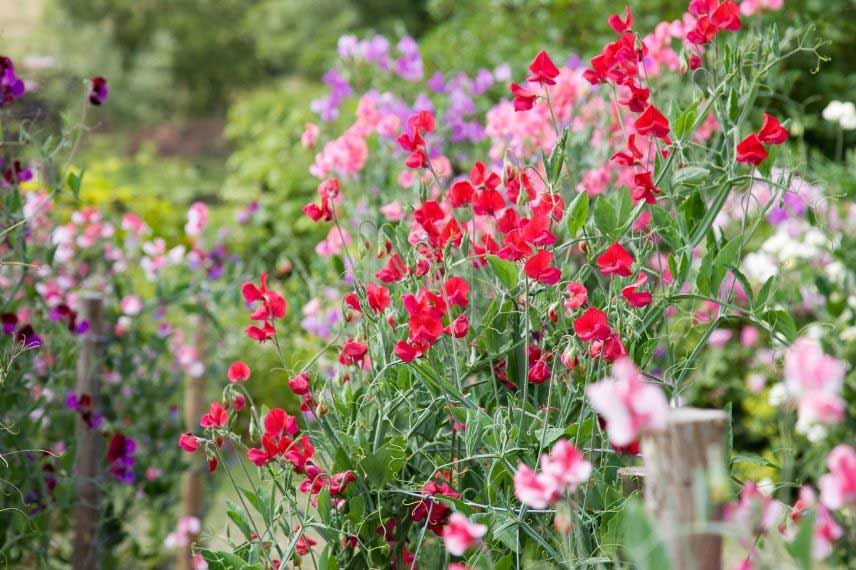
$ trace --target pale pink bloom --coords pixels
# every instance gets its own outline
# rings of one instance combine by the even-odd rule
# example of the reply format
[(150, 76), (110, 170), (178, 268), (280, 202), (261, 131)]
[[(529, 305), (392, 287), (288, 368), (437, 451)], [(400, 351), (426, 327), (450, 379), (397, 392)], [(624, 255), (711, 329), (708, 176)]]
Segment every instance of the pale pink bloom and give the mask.
[(553, 479), (564, 494), (572, 493), (580, 484), (588, 479), (592, 471), (592, 466), (577, 448), (566, 440), (560, 439), (554, 446), (549, 455), (541, 455), (542, 475)]
[(326, 238), (317, 244), (315, 250), (318, 255), (325, 257), (331, 257), (340, 254), (351, 242), (350, 235), (343, 229), (340, 231), (338, 227), (333, 226), (330, 229)]
[(798, 397), (810, 391), (818, 390), (826, 392), (838, 393), (843, 383), (845, 368), (843, 362), (825, 354), (819, 344), (809, 338), (803, 337), (796, 340), (787, 351), (785, 355), (785, 385), (791, 395)]
[(453, 512), (443, 530), (443, 537), (446, 550), (451, 554), (457, 556), (461, 556), (471, 547), (478, 543), (485, 534), (487, 529), (485, 525), (471, 522), (467, 517), (458, 512)]
[(187, 214), (187, 222), (185, 226), (185, 231), (188, 236), (197, 237), (201, 235), (208, 222), (209, 215), (207, 206), (201, 202), (195, 202), (190, 207)]
[(856, 449), (841, 443), (828, 454), (827, 461), (829, 472), (820, 478), (818, 484), (821, 495), (821, 502), (830, 509), (836, 510), (845, 506), (856, 506)]
[(309, 122), (305, 124), (303, 133), (301, 135), (301, 144), (304, 148), (311, 149), (315, 146), (320, 132), (318, 126), (313, 123)]
[(756, 394), (761, 392), (764, 388), (766, 383), (766, 379), (762, 374), (753, 373), (748, 375), (747, 380), (747, 387), (751, 392)]
[(803, 518), (806, 510), (813, 509), (815, 515), (813, 528), (812, 557), (816, 560), (824, 560), (832, 551), (833, 543), (843, 536), (843, 530), (835, 520), (827, 507), (817, 501), (816, 496), (812, 488), (808, 486), (801, 487), (799, 498), (794, 505), (790, 517), (794, 524), (784, 529), (783, 533), (786, 539), (790, 541), (794, 540), (798, 534), (799, 523)]
[(397, 115), (391, 114), (384, 115), (378, 123), (377, 128), (377, 132), (381, 135), (387, 137), (395, 136), (401, 132), (401, 120)]
[(754, 346), (758, 342), (760, 334), (757, 328), (753, 326), (746, 326), (741, 329), (740, 340), (742, 346), (746, 347), (750, 347)]
[(840, 397), (845, 371), (844, 363), (834, 357), (824, 354), (819, 344), (809, 338), (803, 337), (796, 340), (786, 353), (784, 360), (784, 384), (789, 399), (798, 405), (798, 425), (802, 431), (815, 424), (835, 424), (843, 420), (846, 405)]
[(606, 189), (610, 181), (611, 177), (610, 171), (608, 165), (587, 171), (583, 175), (582, 180), (576, 187), (577, 192), (587, 192), (591, 198), (603, 193)]
[(744, 535), (741, 539), (750, 545), (755, 536), (762, 535), (779, 524), (784, 513), (784, 505), (762, 492), (754, 482), (746, 482), (741, 490), (739, 500), (726, 505), (724, 511), (725, 520), (734, 523)]
[(724, 347), (727, 343), (733, 336), (733, 331), (726, 329), (715, 329), (711, 334), (708, 341), (709, 345), (716, 348), (720, 348)]
[(404, 215), (402, 205), (398, 201), (394, 201), (380, 207), (380, 212), (387, 220), (395, 222), (402, 220)]
[(120, 309), (125, 315), (132, 316), (138, 315), (142, 309), (142, 302), (138, 296), (134, 295), (127, 295), (120, 301)]
[(192, 559), (193, 563), (193, 570), (208, 570), (209, 567), (203, 556), (199, 554), (195, 554)]
[(585, 459), (580, 451), (566, 440), (561, 439), (554, 446), (549, 454), (542, 454), (541, 459), (542, 470), (537, 474), (525, 464), (520, 464), (514, 477), (515, 493), (518, 499), (524, 504), (532, 508), (541, 509), (546, 507), (565, 495), (573, 493), (580, 484), (588, 479), (592, 471), (592, 465)]
[(611, 443), (619, 447), (628, 445), (637, 440), (641, 432), (651, 430), (658, 430), (664, 427), (668, 410), (668, 404), (660, 387), (644, 381), (641, 373), (630, 359), (622, 358), (614, 363), (612, 377), (589, 386), (586, 392), (592, 406), (605, 421), (607, 426), (607, 434)]
[(521, 462), (514, 476), (515, 495), (523, 504), (536, 509), (544, 509), (559, 497), (554, 481), (543, 477), (539, 477), (531, 468)]

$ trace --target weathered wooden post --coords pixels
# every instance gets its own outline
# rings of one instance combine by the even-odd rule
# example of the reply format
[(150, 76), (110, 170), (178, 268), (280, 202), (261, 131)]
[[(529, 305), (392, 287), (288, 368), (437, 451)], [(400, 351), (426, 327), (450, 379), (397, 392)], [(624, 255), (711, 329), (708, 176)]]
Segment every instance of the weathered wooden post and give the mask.
[[(198, 454), (187, 454), (188, 469), (182, 477), (181, 511), (181, 517), (194, 517), (200, 521), (200, 528), (203, 516), (203, 498), (205, 467), (205, 462), (201, 460)], [(184, 412), (185, 432), (197, 432), (199, 428), (199, 421), (204, 411), (205, 404), (204, 383), (204, 372), (196, 377), (187, 374), (185, 378), (184, 403)], [(194, 343), (197, 353), (200, 358), (205, 354), (207, 343), (207, 329), (204, 317), (198, 316), (191, 320), (194, 336)], [(188, 544), (180, 548), (177, 557), (177, 570), (193, 570), (192, 553), (192, 544), (198, 539), (198, 534), (188, 534)]]
[[(78, 416), (76, 420), (76, 453), (73, 470), (77, 491), (74, 519), (74, 536), (72, 569), (77, 570), (90, 570), (99, 568), (100, 564), (98, 532), (100, 513), (100, 485), (99, 466), (102, 460), (101, 435), (86, 424), (82, 417)], [(104, 337), (103, 300), (95, 293), (82, 295), (82, 319), (88, 322), (89, 328), (82, 336), (80, 353), (77, 364), (76, 394), (79, 398), (86, 394), (91, 398), (93, 409), (98, 407), (101, 371), (99, 349)]]
[(680, 408), (671, 410), (664, 430), (647, 434), (642, 439), (641, 446), (645, 471), (645, 503), (650, 514), (655, 521), (665, 545), (673, 570), (720, 570), (722, 566), (722, 537), (704, 527), (719, 519), (719, 510), (710, 493), (710, 474), (725, 468), (725, 444), (729, 418), (724, 411), (693, 408)]

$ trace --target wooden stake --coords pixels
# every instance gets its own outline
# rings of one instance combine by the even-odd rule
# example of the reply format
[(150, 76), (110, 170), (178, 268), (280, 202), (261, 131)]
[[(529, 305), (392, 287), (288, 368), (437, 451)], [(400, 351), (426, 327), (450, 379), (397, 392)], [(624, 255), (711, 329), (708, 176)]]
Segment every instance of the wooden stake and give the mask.
[(693, 408), (671, 409), (665, 430), (644, 435), (641, 446), (645, 467), (645, 502), (651, 517), (657, 521), (673, 570), (720, 570), (722, 566), (722, 537), (705, 529), (708, 524), (719, 519), (719, 510), (711, 499), (710, 475), (725, 468), (725, 445), (728, 417), (724, 411)]
[[(74, 516), (74, 536), (72, 569), (77, 570), (97, 570), (100, 566), (98, 535), (100, 511), (100, 476), (98, 467), (103, 460), (100, 434), (86, 425), (79, 415), (76, 420), (76, 453), (73, 470), (77, 491), (77, 499)], [(79, 397), (85, 394), (91, 396), (93, 409), (97, 409), (99, 400), (101, 371), (100, 366), (99, 345), (103, 343), (104, 327), (102, 298), (96, 294), (87, 294), (82, 297), (82, 319), (88, 322), (90, 328), (82, 337), (80, 354), (78, 358), (76, 392)]]
[[(196, 517), (202, 524), (203, 514), (203, 503), (204, 475), (206, 471), (206, 464), (198, 454), (187, 454), (188, 469), (184, 474), (182, 480), (181, 511), (181, 517)], [(184, 401), (184, 410), (185, 432), (197, 432), (199, 428), (199, 420), (204, 412), (205, 403), (204, 384), (204, 373), (196, 377), (186, 376), (185, 380)], [(201, 317), (195, 317), (192, 322), (195, 333), (194, 341), (198, 357), (203, 358), (207, 344), (207, 329), (205, 319)], [(192, 558), (193, 554), (191, 546), (197, 540), (198, 535), (188, 535), (188, 545), (180, 549), (177, 556), (177, 570), (193, 570)]]

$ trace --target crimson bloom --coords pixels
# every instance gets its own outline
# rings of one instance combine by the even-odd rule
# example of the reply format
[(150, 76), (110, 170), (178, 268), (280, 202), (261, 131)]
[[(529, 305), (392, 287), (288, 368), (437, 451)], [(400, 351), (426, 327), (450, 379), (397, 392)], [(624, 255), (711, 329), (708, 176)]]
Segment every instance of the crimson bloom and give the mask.
[(242, 294), (246, 302), (249, 304), (261, 301), (260, 307), (249, 316), (253, 320), (265, 321), (285, 317), (286, 313), (286, 303), (283, 297), (277, 293), (268, 289), (267, 280), (267, 273), (262, 273), (260, 279), (260, 285), (258, 288), (255, 284), (248, 282), (244, 283), (242, 287)]
[(736, 147), (737, 154), (736, 159), (738, 163), (751, 164), (756, 166), (760, 164), (767, 158), (768, 154), (757, 134), (753, 133), (744, 138)]
[(466, 280), (458, 276), (454, 276), (446, 281), (443, 286), (449, 305), (455, 305), (464, 308), (468, 305), (469, 301), (468, 302), (469, 285)]
[(772, 145), (778, 145), (784, 143), (788, 138), (788, 132), (780, 123), (776, 118), (769, 114), (765, 113), (761, 129), (758, 133), (758, 138), (762, 143)]
[(618, 34), (622, 34), (628, 31), (632, 31), (633, 17), (629, 6), (626, 6), (625, 11), (625, 18), (623, 21), (618, 14), (609, 15), (608, 22), (611, 28)]
[(666, 138), (670, 131), (669, 121), (655, 105), (649, 105), (636, 120), (635, 125), (637, 134), (659, 138)]
[(383, 312), (391, 303), (391, 299), (389, 291), (387, 287), (373, 283), (369, 283), (366, 288), (367, 301), (371, 309), (377, 313)]
[(423, 168), (428, 166), (428, 158), (425, 141), (423, 135), (433, 132), (435, 127), (435, 120), (433, 114), (428, 111), (421, 111), (410, 116), (407, 122), (408, 132), (404, 132), (395, 140), (401, 149), (409, 153), (406, 163), (408, 167), (414, 169)]
[(638, 308), (646, 306), (652, 302), (653, 298), (651, 293), (646, 291), (638, 291), (639, 288), (647, 282), (648, 278), (646, 274), (640, 272), (640, 273), (636, 280), (631, 284), (622, 289), (622, 295), (631, 306)]
[(536, 56), (529, 66), (531, 74), (527, 79), (530, 83), (539, 83), (543, 85), (556, 85), (555, 78), (560, 74), (558, 69), (545, 51), (541, 50)]
[(106, 78), (99, 76), (97, 76), (91, 79), (91, 87), (89, 95), (89, 100), (92, 105), (99, 106), (105, 102), (109, 93), (109, 89)]
[(634, 175), (634, 187), (631, 191), (631, 198), (636, 202), (643, 200), (650, 204), (656, 203), (656, 196), (660, 193), (660, 189), (654, 184), (651, 171), (645, 171)]
[(528, 259), (524, 266), (524, 271), (527, 276), (542, 284), (553, 285), (558, 282), (561, 277), (561, 271), (556, 267), (550, 265), (553, 259), (552, 252), (545, 250), (540, 250)]
[(198, 450), (200, 446), (198, 438), (189, 433), (182, 433), (179, 437), (179, 445), (185, 452), (192, 453)]
[(244, 361), (235, 361), (230, 366), (227, 374), (229, 381), (233, 383), (247, 381), (250, 377), (251, 371), (249, 366)]
[(203, 415), (200, 421), (200, 426), (204, 428), (216, 428), (225, 426), (228, 421), (228, 413), (220, 403), (215, 401), (210, 404), (209, 411)]
[(383, 268), (375, 274), (376, 278), (383, 282), (388, 283), (400, 281), (407, 275), (407, 267), (399, 254), (395, 253), (389, 256)]
[(513, 105), (516, 112), (528, 111), (528, 110), (532, 109), (537, 98), (536, 94), (530, 90), (516, 83), (510, 83), (510, 91), (513, 96)]
[(604, 340), (613, 332), (607, 323), (607, 317), (604, 312), (594, 307), (588, 307), (584, 313), (574, 321), (573, 326), (574, 331), (580, 340), (586, 342), (597, 340)]
[(604, 275), (610, 275), (615, 274), (626, 277), (632, 275), (631, 267), (634, 261), (633, 256), (628, 252), (618, 243), (613, 243), (606, 251), (597, 258), (597, 264)]
[(356, 365), (361, 364), (368, 351), (368, 346), (354, 339), (347, 339), (339, 355), (339, 362), (344, 365)]
[(305, 372), (297, 375), (289, 379), (288, 382), (289, 388), (297, 395), (301, 396), (309, 393), (309, 377)]

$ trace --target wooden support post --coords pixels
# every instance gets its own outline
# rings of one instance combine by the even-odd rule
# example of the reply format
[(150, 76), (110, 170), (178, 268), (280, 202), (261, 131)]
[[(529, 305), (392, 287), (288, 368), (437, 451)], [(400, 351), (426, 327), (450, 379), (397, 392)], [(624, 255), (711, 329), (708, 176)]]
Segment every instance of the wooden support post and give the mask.
[[(77, 491), (74, 519), (74, 535), (72, 569), (77, 570), (97, 570), (100, 566), (98, 531), (100, 514), (100, 484), (99, 466), (103, 460), (100, 434), (86, 425), (79, 415), (76, 420), (76, 453), (73, 470)], [(78, 396), (87, 395), (92, 399), (93, 409), (97, 409), (99, 398), (101, 373), (99, 347), (103, 343), (104, 327), (102, 298), (96, 294), (84, 294), (82, 298), (82, 319), (88, 322), (90, 328), (82, 336), (80, 352), (77, 363), (77, 375), (76, 392)]]
[(624, 496), (629, 496), (637, 492), (642, 494), (644, 486), (644, 467), (640, 466), (630, 466), (617, 469), (617, 476), (621, 485)]
[(722, 566), (722, 537), (705, 527), (719, 518), (719, 506), (712, 504), (710, 489), (711, 473), (718, 478), (716, 471), (725, 469), (725, 443), (729, 417), (724, 411), (693, 408), (679, 408), (671, 410), (664, 430), (647, 434), (642, 439), (641, 446), (645, 470), (645, 503), (650, 514), (655, 521), (665, 545), (673, 570), (720, 570)]
[[(181, 517), (196, 517), (202, 524), (203, 514), (203, 501), (204, 477), (206, 470), (205, 463), (198, 454), (187, 454), (188, 470), (183, 474), (181, 493)], [(204, 373), (196, 377), (185, 376), (184, 405), (184, 412), (185, 432), (198, 432), (200, 428), (199, 421), (204, 412), (205, 405), (204, 382)], [(199, 316), (192, 319), (192, 326), (195, 332), (194, 339), (197, 356), (204, 361), (207, 343), (207, 329), (205, 319)], [(191, 533), (188, 537), (188, 545), (179, 549), (177, 557), (177, 570), (193, 570), (192, 558), (193, 554), (191, 546), (199, 536)]]

